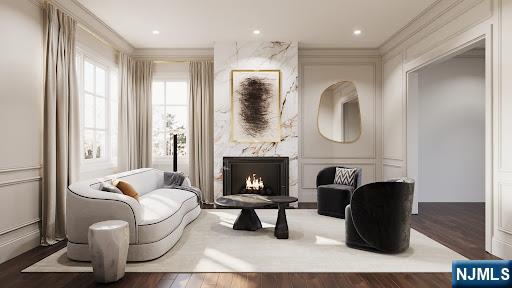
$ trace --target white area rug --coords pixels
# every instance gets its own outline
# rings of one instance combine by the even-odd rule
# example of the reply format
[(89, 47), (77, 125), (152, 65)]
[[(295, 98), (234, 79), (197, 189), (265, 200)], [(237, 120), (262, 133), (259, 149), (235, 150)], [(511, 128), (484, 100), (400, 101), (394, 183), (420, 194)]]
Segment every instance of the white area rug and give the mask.
[[(272, 236), (278, 210), (270, 209), (257, 210), (264, 228), (254, 232), (233, 230), (232, 225), (240, 210), (213, 209), (202, 211), (199, 217), (187, 227), (181, 239), (168, 253), (153, 261), (138, 263), (128, 263), (126, 272), (450, 272), (452, 260), (466, 258), (422, 234), (412, 229), (410, 248), (403, 253), (393, 255), (381, 254), (348, 248), (344, 243), (345, 235), (344, 220), (318, 215), (315, 210), (287, 209), (287, 216), (291, 239), (280, 240)], [(62, 249), (28, 268), (22, 272), (92, 272), (90, 263), (70, 261), (66, 256), (66, 249)]]

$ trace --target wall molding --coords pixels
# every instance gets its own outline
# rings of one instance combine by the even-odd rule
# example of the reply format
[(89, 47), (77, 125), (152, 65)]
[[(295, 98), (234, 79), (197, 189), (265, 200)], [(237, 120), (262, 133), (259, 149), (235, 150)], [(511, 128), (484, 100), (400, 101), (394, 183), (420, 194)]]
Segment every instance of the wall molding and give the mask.
[(3, 243), (0, 243), (0, 263), (4, 262), (17, 256), (36, 247), (40, 245), (40, 229), (38, 228), (22, 234), (18, 236)]
[(37, 165), (39, 166), (28, 166), (20, 167), (4, 168), (0, 168), (0, 174), (7, 173), (19, 172), (23, 171), (36, 170), (42, 169), (42, 165)]
[[(438, 0), (428, 7), (382, 44), (378, 48), (382, 56), (398, 48), (406, 42), (410, 40), (415, 36), (423, 33), (428, 35), (443, 27), (447, 23), (463, 14), (475, 6), (486, 0), (474, 0), (470, 1), (464, 0)], [(435, 23), (436, 21), (440, 22), (434, 31), (426, 31), (428, 27)], [(441, 21), (444, 16), (449, 16), (445, 21)], [(447, 14), (454, 11), (457, 12), (453, 15), (449, 15)]]
[(15, 238), (0, 244), (0, 248), (1, 248), (10, 244), (12, 244), (19, 241), (24, 238), (37, 234), (37, 238), (39, 238), (40, 234), (40, 229), (38, 228), (33, 230), (32, 230), (29, 232), (19, 236)]
[(35, 218), (37, 219), (30, 220), (28, 221), (17, 225), (0, 231), (0, 236), (3, 235), (7, 234), (33, 224), (38, 223), (42, 220), (39, 218)]
[(149, 48), (136, 48), (131, 55), (135, 58), (139, 59), (152, 60), (158, 63), (158, 61), (166, 62), (167, 61), (185, 62), (192, 61), (202, 61), (209, 60), (213, 61), (214, 57), (214, 52), (213, 48), (171, 48), (167, 49)]
[(0, 188), (3, 187), (21, 184), (39, 181), (43, 179), (42, 178), (41, 176), (37, 176), (35, 177), (31, 177), (27, 178), (10, 180), (6, 181), (0, 182)]
[[(131, 44), (102, 20), (76, 0), (51, 0), (52, 3), (65, 12), (77, 20), (78, 23), (82, 28), (90, 33), (99, 40), (110, 46), (116, 50), (128, 53), (132, 52), (135, 48)], [(38, 0), (39, 2), (43, 2), (43, 0)]]
[(512, 251), (512, 244), (496, 238), (497, 237), (493, 237), (492, 240), (492, 246), (493, 250), (492, 252), (504, 259), (508, 259), (512, 258), (512, 253), (509, 251)]
[(402, 168), (403, 166), (403, 165), (392, 163), (384, 163), (381, 165), (385, 166), (390, 167)]
[(345, 57), (367, 57), (365, 58), (371, 57), (380, 58), (380, 51), (377, 49), (345, 49), (339, 48), (341, 49), (329, 48), (299, 48), (299, 57), (303, 57), (320, 58)]
[[(342, 158), (336, 160), (340, 160), (334, 163), (326, 162), (305, 162), (307, 163), (301, 162), (300, 165), (300, 190), (316, 189), (316, 187), (306, 187), (304, 180), (304, 172), (305, 166), (311, 165), (312, 166), (325, 166), (327, 167), (335, 165), (348, 165), (357, 167), (366, 166), (372, 166), (367, 169), (373, 169), (374, 177), (373, 181), (377, 181), (378, 177), (377, 172), (378, 164), (376, 161), (366, 162), (357, 162), (345, 161), (347, 160)], [(372, 158), (367, 160), (373, 160)]]
[(512, 191), (512, 183), (498, 183), (498, 196), (497, 194), (498, 200), (498, 216), (497, 227), (499, 231), (509, 234), (512, 234), (512, 229), (503, 226), (503, 199), (504, 187), (509, 187), (508, 191)]
[[(378, 136), (377, 131), (377, 122), (378, 88), (380, 87), (378, 83), (378, 65), (380, 61), (380, 56), (370, 60), (365, 57), (368, 61), (361, 61), (355, 57), (349, 56), (337, 57), (340, 58), (349, 58), (355, 61), (334, 61), (324, 62), (315, 60), (315, 58), (320, 58), (316, 56), (313, 57), (299, 57), (299, 63), (300, 71), (303, 73), (305, 67), (310, 66), (327, 66), (352, 65), (371, 66), (373, 70), (373, 110), (374, 117), (373, 122), (374, 129), (372, 137), (373, 137), (373, 144), (372, 155), (368, 155), (357, 157), (349, 157), (353, 159), (376, 159), (377, 157)], [(304, 134), (303, 127), (304, 129), (304, 120), (302, 116), (304, 113), (304, 108), (302, 103), (304, 95), (304, 84), (303, 75), (299, 75), (300, 97), (299, 103), (300, 109), (300, 118), (299, 137)], [(332, 157), (305, 157), (302, 142), (299, 149), (299, 159), (305, 159), (309, 158), (316, 159), (332, 159)], [(338, 58), (330, 56), (322, 58)], [(345, 157), (341, 158), (337, 157), (337, 159), (345, 159)]]

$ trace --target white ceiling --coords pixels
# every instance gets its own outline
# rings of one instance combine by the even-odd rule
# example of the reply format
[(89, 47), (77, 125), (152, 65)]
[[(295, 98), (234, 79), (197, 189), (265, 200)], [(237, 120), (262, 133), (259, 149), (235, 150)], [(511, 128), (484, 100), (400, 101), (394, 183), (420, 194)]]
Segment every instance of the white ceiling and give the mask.
[[(376, 48), (434, 2), (436, 0), (76, 0), (137, 48), (211, 48), (215, 42), (257, 40), (299, 41), (301, 47), (330, 48)], [(351, 33), (356, 27), (364, 30), (363, 35), (356, 37)], [(261, 30), (261, 34), (256, 36), (251, 32), (256, 29)], [(160, 30), (160, 35), (153, 35), (152, 30)]]

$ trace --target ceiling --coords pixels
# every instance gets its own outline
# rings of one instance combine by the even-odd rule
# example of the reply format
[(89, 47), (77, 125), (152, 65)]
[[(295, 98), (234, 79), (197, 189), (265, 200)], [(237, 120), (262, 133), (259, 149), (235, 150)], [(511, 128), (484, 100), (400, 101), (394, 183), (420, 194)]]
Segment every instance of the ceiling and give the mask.
[[(89, 10), (129, 42), (136, 48), (211, 48), (215, 42), (256, 40), (267, 41), (299, 41), (300, 46), (306, 48), (377, 48), (436, 0), (280, 0), (106, 0), (75, 0)], [(353, 36), (354, 29), (362, 29), (362, 36)], [(260, 36), (252, 33), (257, 29), (261, 31)], [(161, 34), (153, 35), (152, 30), (158, 30)]]

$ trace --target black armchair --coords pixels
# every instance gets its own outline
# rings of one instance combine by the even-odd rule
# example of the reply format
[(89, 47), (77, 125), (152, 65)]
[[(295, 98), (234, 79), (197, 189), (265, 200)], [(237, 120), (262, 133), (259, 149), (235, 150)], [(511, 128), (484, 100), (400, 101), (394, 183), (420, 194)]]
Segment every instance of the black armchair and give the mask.
[(340, 184), (333, 184), (336, 171), (336, 167), (343, 167), (341, 166), (336, 166), (334, 167), (329, 167), (325, 168), (318, 173), (316, 181), (317, 191), (317, 208), (318, 214), (328, 216), (339, 218), (345, 218), (345, 208), (350, 202), (351, 197), (354, 190), (361, 185), (361, 169), (357, 168), (358, 170), (356, 174), (356, 182), (354, 187)]
[(346, 245), (353, 248), (378, 251), (386, 253), (398, 253), (404, 251), (409, 247), (410, 235), (410, 222), (412, 210), (414, 187), (414, 181), (411, 179), (402, 179), (385, 182), (380, 182), (372, 183), (362, 186), (355, 191), (352, 196), (350, 205), (346, 206)]

